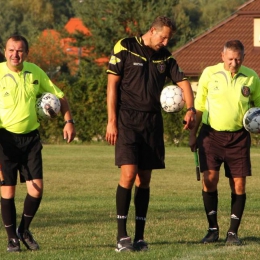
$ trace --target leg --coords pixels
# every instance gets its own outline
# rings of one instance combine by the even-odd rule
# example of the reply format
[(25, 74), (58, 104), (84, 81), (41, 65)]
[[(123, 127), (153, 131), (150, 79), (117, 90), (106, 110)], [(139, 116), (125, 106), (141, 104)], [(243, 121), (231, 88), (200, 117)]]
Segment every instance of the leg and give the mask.
[(135, 165), (125, 165), (121, 166), (121, 171), (119, 183), (117, 188), (116, 197), (117, 222), (118, 231), (117, 234), (117, 251), (132, 251), (132, 247), (131, 240), (128, 236), (126, 226), (127, 222), (127, 218), (130, 205), (131, 197), (131, 191), (136, 177), (137, 171), (137, 166)]
[(140, 244), (138, 248), (140, 250), (147, 250), (148, 248), (147, 243), (144, 247), (144, 233), (146, 218), (149, 203), (150, 191), (151, 170), (139, 170), (136, 179), (135, 186), (136, 184), (135, 191), (135, 211), (136, 219), (135, 234), (134, 245), (136, 244)]
[(42, 179), (35, 179), (37, 180), (26, 181), (27, 189), (27, 194), (24, 203), (24, 208), (22, 218), (19, 227), (19, 232), (23, 233), (25, 230), (29, 230), (29, 227), (39, 207), (41, 201), (43, 190), (43, 183)]
[(206, 212), (209, 225), (209, 228), (218, 228), (217, 217), (218, 199), (217, 186), (219, 179), (219, 173), (218, 171), (208, 170), (210, 171), (205, 171), (203, 174), (203, 193), (202, 191), (205, 211)]
[(8, 239), (7, 251), (10, 252), (19, 252), (20, 250), (20, 245), (16, 232), (16, 210), (14, 198), (15, 196), (15, 186), (1, 186), (1, 205), (2, 219), (7, 233)]
[(208, 232), (206, 236), (202, 239), (202, 243), (208, 243), (217, 241), (219, 236), (219, 229), (217, 220), (218, 198), (217, 186), (219, 179), (219, 173), (218, 171), (208, 170), (210, 171), (205, 171), (203, 174), (203, 189), (202, 194), (204, 206), (208, 222)]
[(33, 238), (29, 230), (29, 227), (39, 207), (42, 198), (43, 190), (43, 180), (41, 179), (36, 179), (34, 180), (26, 181), (27, 189), (27, 194), (24, 203), (24, 208), (21, 221), (17, 231), (19, 237), (28, 249), (35, 250), (39, 249), (39, 247), (37, 243)]
[(17, 238), (16, 231), (16, 210), (14, 198), (15, 196), (15, 186), (1, 186), (1, 205), (2, 219), (9, 239), (13, 238)]
[(231, 196), (231, 217), (230, 226), (228, 230), (226, 243), (231, 244), (241, 244), (241, 242), (238, 238), (237, 235), (238, 231), (241, 221), (244, 209), (245, 208), (246, 198), (245, 188), (246, 184), (246, 177), (242, 177), (240, 178), (230, 178), (229, 180), (231, 191), (232, 191)]

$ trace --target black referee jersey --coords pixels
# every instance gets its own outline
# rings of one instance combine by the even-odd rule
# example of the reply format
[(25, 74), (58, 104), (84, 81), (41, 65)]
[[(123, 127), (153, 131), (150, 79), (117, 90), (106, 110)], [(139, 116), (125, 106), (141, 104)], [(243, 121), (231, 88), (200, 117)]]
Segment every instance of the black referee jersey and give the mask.
[(168, 77), (175, 83), (186, 79), (184, 73), (180, 71), (178, 64), (171, 54), (166, 48), (162, 48), (158, 51), (155, 51), (144, 45), (141, 37), (133, 37), (129, 38), (125, 38), (117, 42), (112, 51), (107, 71), (109, 73), (121, 76), (121, 82), (119, 88), (119, 104), (121, 108), (131, 109), (139, 111), (156, 112), (161, 111), (160, 98), (160, 94), (165, 83), (166, 77)]

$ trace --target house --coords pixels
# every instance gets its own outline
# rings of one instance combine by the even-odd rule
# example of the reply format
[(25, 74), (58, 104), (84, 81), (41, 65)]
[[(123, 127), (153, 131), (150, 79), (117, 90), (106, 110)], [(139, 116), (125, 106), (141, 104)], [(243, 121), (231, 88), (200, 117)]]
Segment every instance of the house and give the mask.
[(221, 55), (225, 41), (234, 39), (238, 39), (245, 45), (245, 58), (243, 65), (247, 66), (255, 70), (260, 77), (260, 0), (250, 0), (238, 8), (236, 12), (227, 19), (199, 36), (175, 51), (173, 55), (177, 61), (180, 67), (190, 79), (193, 90), (196, 90), (198, 79), (205, 67), (221, 62), (222, 62)]
[[(52, 76), (59, 72), (61, 68), (65, 63), (69, 70), (72, 75), (76, 75), (78, 71), (81, 60), (85, 57), (92, 57), (93, 55), (94, 60), (97, 64), (102, 65), (108, 62), (108, 57), (94, 57), (94, 54), (91, 49), (87, 49), (86, 47), (82, 46), (76, 46), (76, 40), (74, 36), (77, 32), (81, 33), (87, 37), (91, 36), (91, 33), (87, 27), (86, 28), (80, 18), (71, 18), (64, 27), (67, 36), (65, 37), (57, 31), (52, 29), (47, 29), (43, 31), (39, 37), (39, 41), (38, 45), (35, 45), (30, 48), (29, 58), (31, 62), (38, 64), (41, 59), (45, 61), (41, 66), (48, 74), (48, 75)], [(39, 47), (41, 48), (41, 52), (39, 52)]]

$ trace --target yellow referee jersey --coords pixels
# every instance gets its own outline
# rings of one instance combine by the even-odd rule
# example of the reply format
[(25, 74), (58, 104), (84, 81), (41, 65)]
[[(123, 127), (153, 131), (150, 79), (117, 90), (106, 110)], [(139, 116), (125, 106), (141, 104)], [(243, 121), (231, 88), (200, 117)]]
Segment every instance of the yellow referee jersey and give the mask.
[(200, 78), (197, 92), (195, 100), (195, 105), (196, 109), (203, 112), (202, 123), (209, 125), (214, 129), (218, 131), (235, 131), (240, 130), (243, 126), (243, 117), (246, 111), (252, 106), (260, 107), (260, 81), (258, 76), (255, 71), (242, 65), (236, 75), (232, 78), (230, 72), (225, 70), (223, 62), (219, 64), (205, 68)]
[(52, 83), (44, 71), (33, 63), (24, 62), (23, 70), (18, 73), (11, 71), (7, 66), (5, 61), (0, 64), (0, 128), (4, 128), (8, 131), (19, 134), (29, 133), (39, 127), (39, 123), (37, 120), (36, 109), (35, 111), (36, 96), (44, 92), (49, 92), (55, 94), (58, 98), (62, 98), (64, 96), (63, 92)]

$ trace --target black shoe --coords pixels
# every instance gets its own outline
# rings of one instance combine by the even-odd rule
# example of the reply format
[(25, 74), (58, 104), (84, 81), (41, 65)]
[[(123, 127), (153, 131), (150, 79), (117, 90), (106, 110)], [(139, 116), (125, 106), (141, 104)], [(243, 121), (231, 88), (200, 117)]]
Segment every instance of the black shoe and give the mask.
[(206, 235), (201, 241), (201, 243), (208, 244), (206, 243), (210, 243), (217, 242), (219, 238), (219, 230), (217, 229), (208, 229), (208, 233)]
[(131, 238), (129, 237), (124, 237), (126, 238), (122, 238), (117, 242), (117, 246), (115, 250), (116, 252), (127, 251), (134, 251), (133, 244), (132, 246)]
[(17, 235), (20, 241), (24, 242), (23, 243), (27, 248), (28, 249), (33, 250), (37, 250), (39, 249), (39, 245), (38, 244), (34, 239), (32, 235), (29, 230), (25, 230), (23, 233), (18, 231), (20, 230), (17, 227)]
[(146, 242), (143, 240), (137, 240), (139, 241), (134, 241), (133, 246), (136, 251), (146, 251), (148, 250), (148, 246), (147, 242)]
[(242, 244), (240, 240), (238, 238), (237, 234), (233, 232), (227, 232), (226, 240), (225, 244), (228, 245), (238, 245), (238, 246)]
[(22, 251), (20, 249), (20, 243), (18, 239), (16, 238), (12, 238), (8, 241), (7, 250), (9, 252), (18, 252)]

